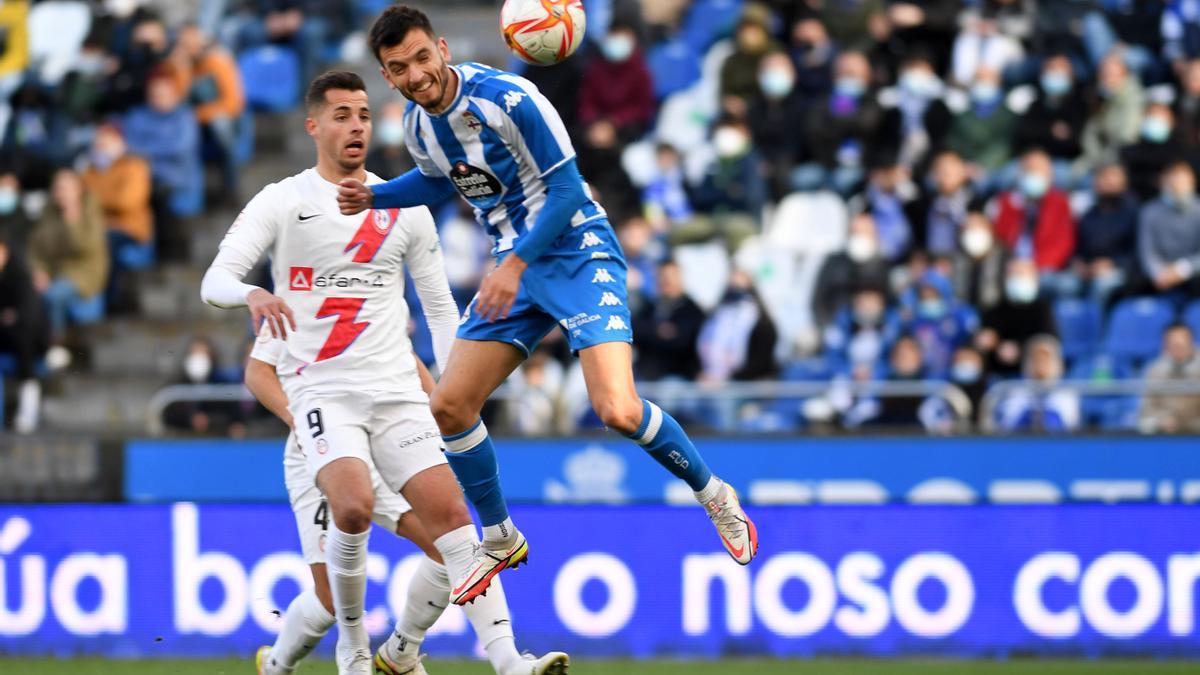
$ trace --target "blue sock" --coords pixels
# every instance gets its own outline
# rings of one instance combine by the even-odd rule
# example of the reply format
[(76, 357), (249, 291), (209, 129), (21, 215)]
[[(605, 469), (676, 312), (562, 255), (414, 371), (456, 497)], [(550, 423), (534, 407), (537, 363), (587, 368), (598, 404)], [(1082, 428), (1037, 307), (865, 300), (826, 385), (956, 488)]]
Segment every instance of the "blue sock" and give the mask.
[(481, 420), (466, 431), (443, 438), (447, 448), (446, 457), (469, 501), (473, 504), (484, 527), (503, 523), (508, 517), (508, 510), (500, 487), (498, 466), (493, 445), (486, 428)]
[(674, 475), (683, 480), (696, 492), (702, 491), (708, 485), (713, 474), (696, 448), (677, 421), (669, 414), (650, 401), (643, 399), (643, 419), (637, 431), (628, 437), (640, 445), (661, 465)]

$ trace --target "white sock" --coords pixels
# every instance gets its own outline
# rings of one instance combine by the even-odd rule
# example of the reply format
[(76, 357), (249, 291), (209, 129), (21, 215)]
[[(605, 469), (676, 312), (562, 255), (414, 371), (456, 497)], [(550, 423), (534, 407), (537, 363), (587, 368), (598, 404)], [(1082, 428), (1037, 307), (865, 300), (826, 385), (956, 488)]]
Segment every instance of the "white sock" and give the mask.
[[(487, 595), (480, 596), (472, 603), (465, 604), (463, 608), (476, 633), (478, 640), (485, 648), (492, 666), (497, 673), (506, 673), (522, 660), (516, 648), (507, 601), (499, 578), (494, 578), (489, 585)], [(441, 554), (452, 579), (464, 576), (473, 558), (474, 547), (478, 542), (473, 524), (467, 525), (447, 533), (433, 542)]]
[(516, 529), (510, 516), (502, 522), (497, 524), (483, 527), (483, 540), (488, 543), (507, 544), (511, 543), (516, 534)]
[(283, 624), (276, 641), (270, 651), (265, 671), (269, 675), (277, 673), (290, 673), (302, 659), (312, 651), (335, 623), (335, 618), (326, 610), (313, 590), (309, 589), (297, 596), (288, 607), (283, 618)]
[(724, 483), (713, 475), (703, 489), (694, 493), (699, 503), (706, 505), (717, 497)]
[(366, 582), (367, 543), (370, 530), (355, 534), (350, 534), (340, 531), (334, 523), (330, 523), (326, 554), (328, 575), (332, 593), (335, 613), (339, 628), (339, 644), (349, 648), (369, 648), (369, 637), (363, 623)]
[(450, 583), (448, 573), (445, 567), (426, 557), (421, 561), (408, 587), (406, 602), (402, 615), (397, 623), (393, 634), (386, 643), (390, 654), (397, 657), (400, 652), (408, 651), (408, 647), (419, 648), (427, 632), (442, 614), (449, 604)]

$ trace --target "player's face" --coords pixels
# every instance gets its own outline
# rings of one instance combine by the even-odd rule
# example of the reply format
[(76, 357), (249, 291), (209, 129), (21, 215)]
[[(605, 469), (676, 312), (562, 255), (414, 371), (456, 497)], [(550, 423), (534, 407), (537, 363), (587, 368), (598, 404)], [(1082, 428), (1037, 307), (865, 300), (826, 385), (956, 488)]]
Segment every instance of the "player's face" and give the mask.
[(391, 85), (405, 97), (433, 113), (440, 113), (450, 104), (455, 95), (449, 61), (450, 55), (446, 41), (440, 37), (436, 39), (421, 30), (411, 30), (399, 44), (381, 49), (379, 54), (383, 75)]
[(367, 92), (334, 89), (326, 92), (326, 105), (315, 111), (308, 121), (309, 132), (316, 142), (319, 156), (327, 160), (331, 160), (347, 172), (355, 171), (363, 166), (368, 151), (372, 128)]

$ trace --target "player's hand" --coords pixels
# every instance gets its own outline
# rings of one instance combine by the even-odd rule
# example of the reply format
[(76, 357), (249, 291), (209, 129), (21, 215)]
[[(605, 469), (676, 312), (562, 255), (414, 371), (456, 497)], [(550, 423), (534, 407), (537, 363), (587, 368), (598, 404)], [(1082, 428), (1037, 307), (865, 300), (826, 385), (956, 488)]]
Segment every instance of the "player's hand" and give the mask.
[(337, 200), (340, 211), (343, 215), (355, 215), (373, 207), (373, 194), (372, 189), (359, 180), (348, 178), (339, 182)]
[(263, 289), (254, 289), (247, 297), (247, 304), (250, 311), (255, 334), (258, 335), (264, 323), (269, 329), (273, 337), (286, 339), (288, 325), (292, 331), (297, 331), (297, 325), (292, 311), (283, 299)]
[(475, 303), (476, 312), (482, 318), (490, 322), (507, 317), (515, 301), (520, 283), (520, 278), (528, 265), (513, 252), (482, 281)]

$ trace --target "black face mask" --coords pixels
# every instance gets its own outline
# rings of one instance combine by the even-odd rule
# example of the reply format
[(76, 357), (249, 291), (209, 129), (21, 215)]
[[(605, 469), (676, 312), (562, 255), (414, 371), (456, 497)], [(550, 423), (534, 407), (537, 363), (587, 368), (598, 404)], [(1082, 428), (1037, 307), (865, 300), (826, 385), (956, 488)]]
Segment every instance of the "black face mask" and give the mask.
[(815, 46), (813, 42), (806, 40), (797, 40), (794, 44), (796, 50), (802, 54), (807, 54), (812, 51)]
[(1124, 196), (1123, 193), (1109, 193), (1107, 194), (1100, 194), (1097, 198), (1097, 203), (1103, 207), (1108, 208), (1114, 208), (1121, 205), (1124, 200)]

